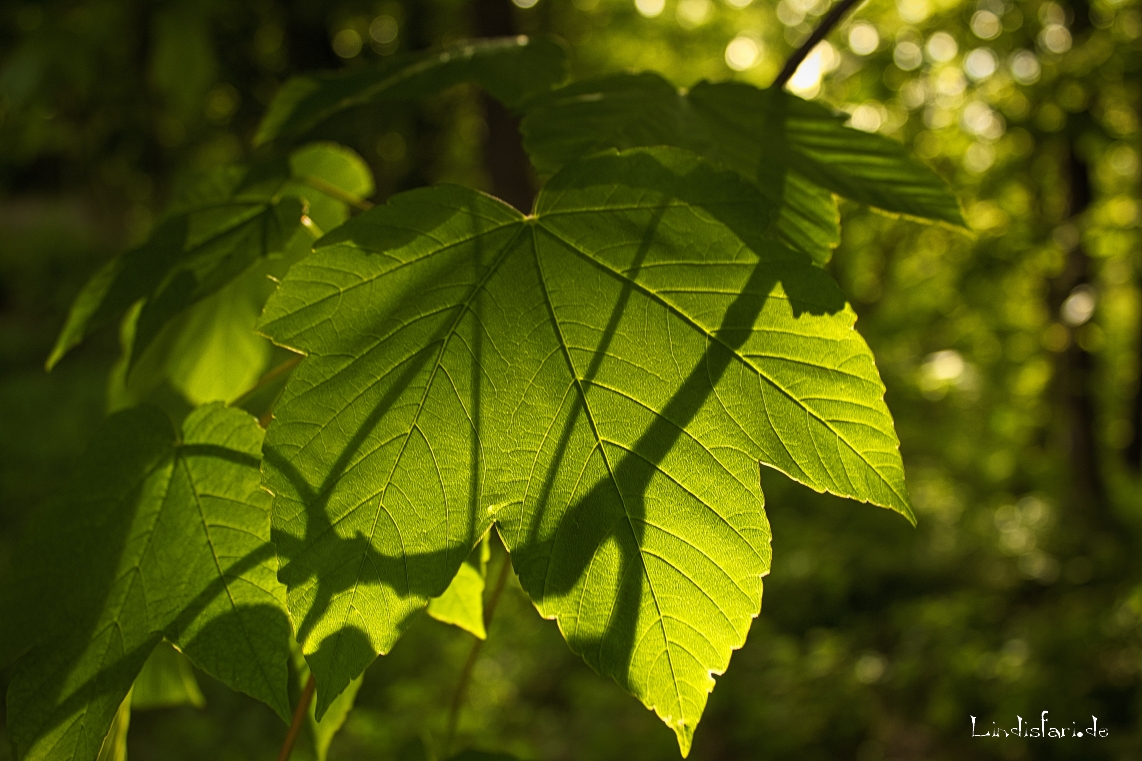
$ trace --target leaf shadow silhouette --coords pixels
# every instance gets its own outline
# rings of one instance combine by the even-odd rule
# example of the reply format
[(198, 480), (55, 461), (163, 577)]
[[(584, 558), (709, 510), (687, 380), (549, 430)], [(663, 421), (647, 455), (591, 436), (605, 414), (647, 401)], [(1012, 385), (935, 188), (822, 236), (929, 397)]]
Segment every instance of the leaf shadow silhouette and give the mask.
[[(759, 205), (744, 203), (733, 186), (713, 204), (707, 194), (712, 174), (725, 175), (701, 163), (679, 178), (651, 152), (607, 153), (584, 161), (572, 180), (582, 179), (580, 186), (620, 184), (634, 172), (651, 187), (666, 188), (631, 260), (621, 269), (622, 285), (586, 370), (578, 374), (569, 353), (565, 356), (579, 388), (573, 411), (565, 420), (539, 492), (526, 539), (516, 545), (513, 561), (522, 555), (528, 564), (547, 565), (542, 574), (516, 566), (526, 590), (537, 603), (569, 594), (588, 573), (609, 541), (618, 557), (603, 564), (617, 581), (614, 600), (593, 600), (594, 605), (610, 605), (602, 636), (586, 636), (575, 626), (560, 626), (570, 645), (597, 670), (616, 679), (622, 686), (633, 690), (631, 668), (639, 637), (647, 635), (639, 621), (647, 589), (657, 607), (657, 596), (646, 565), (647, 494), (653, 478), (669, 453), (709, 399), (747, 340), (770, 295), (780, 283), (794, 316), (832, 314), (844, 308), (844, 301), (832, 280), (803, 254), (791, 251), (764, 236), (776, 214), (759, 224)], [(754, 263), (742, 262), (749, 274), (710, 335), (704, 353), (668, 401), (627, 451), (613, 462), (603, 454), (609, 473), (583, 494), (576, 495), (560, 519), (560, 529), (547, 538), (540, 537), (543, 513), (563, 507), (550, 504), (557, 474), (564, 465), (574, 429), (586, 420), (598, 437), (590, 406), (590, 390), (610, 349), (652, 247), (665, 209), (676, 201), (704, 211), (735, 233), (759, 257)], [(659, 609), (661, 635), (667, 635)], [(619, 276), (615, 270), (604, 268), (608, 275)], [(599, 437), (598, 450), (605, 449)]]
[[(295, 464), (271, 447), (264, 448), (264, 464), (282, 475), (304, 508), (301, 528), (275, 523), (272, 538), (283, 561), (278, 577), (291, 591), (291, 609), (306, 608), (295, 633), (317, 682), (317, 716), (319, 720), (333, 700), (385, 647), (369, 634), (364, 623), (355, 623), (358, 589), (385, 586), (397, 599), (420, 598), (426, 601), (441, 594), (488, 526), (479, 524), (483, 460), (478, 432), (482, 414), (481, 385), (483, 346), (478, 286), (473, 286), (471, 303), (464, 304), (453, 322), (443, 322), (427, 339), (422, 347), (391, 370), (392, 380), (363, 418), (317, 485), (310, 482)], [(407, 551), (386, 554), (375, 547), (377, 521), (370, 536), (359, 529), (347, 537), (339, 524), (358, 509), (376, 510), (378, 520), (387, 511), (384, 498), (392, 484), (392, 472), (378, 495), (331, 520), (329, 507), (339, 480), (347, 474), (385, 416), (391, 412), (417, 378), (430, 366), (439, 369), (448, 340), (460, 334), (460, 324), (471, 313), (476, 327), (463, 339), (471, 356), (470, 391), (467, 408), (471, 432), (468, 456), (475, 472), (469, 485), (467, 523), (455, 545), (428, 552)], [(363, 215), (327, 237), (330, 244), (347, 242), (375, 253), (411, 242), (418, 234), (415, 229), (390, 227), (382, 220), (374, 229), (371, 216)], [(426, 188), (395, 198), (383, 212), (426, 198), (430, 204), (420, 222), (430, 227), (441, 225), (465, 210), (433, 203), (435, 190)], [(490, 269), (484, 261), (487, 252), (479, 230), (473, 230), (472, 276), (478, 281)], [(370, 609), (370, 615), (385, 617), (399, 636), (410, 624), (415, 611), (403, 611)], [(385, 315), (417, 309), (415, 291), (401, 293)], [(315, 645), (311, 641), (332, 609), (340, 621), (334, 631), (327, 631)], [(363, 336), (344, 351), (348, 356), (364, 356), (374, 336)], [(305, 561), (308, 557), (344, 559), (332, 571), (324, 566), (321, 573)], [(442, 278), (457, 274), (436, 270), (428, 274)], [(434, 380), (431, 376), (425, 383), (426, 395)]]
[[(245, 692), (270, 706), (283, 720), (290, 715), (290, 705), (280, 702), (283, 682), (288, 684), (288, 662), (279, 659), (281, 648), (265, 647), (266, 643), (288, 642), (292, 629), (289, 619), (284, 610), (267, 604), (246, 604), (214, 617), (196, 630), (190, 628), (195, 617), (192, 611), (186, 611), (167, 631), (175, 637), (174, 641), (198, 668), (228, 685), (244, 684), (252, 686)], [(233, 642), (241, 642), (260, 657), (256, 659), (218, 657), (218, 653), (225, 653)]]
[[(280, 474), (302, 508), (288, 526), (275, 524), (274, 541), (284, 562), (278, 577), (291, 589), (291, 608), (305, 608), (296, 632), (318, 681), (318, 717), (349, 682), (382, 650), (363, 623), (365, 615), (386, 617), (398, 633), (408, 626), (413, 610), (356, 609), (356, 590), (366, 586), (384, 587), (401, 600), (438, 596), (483, 532), (475, 517), (481, 513), (485, 453), (481, 450), (483, 337), (480, 318), (482, 277), (473, 276), (455, 321), (440, 324), (419, 349), (385, 372), (393, 377), (358, 422), (315, 484), (289, 456), (267, 446), (264, 465)], [(731, 262), (745, 278), (711, 334), (703, 355), (629, 453), (613, 464), (612, 477), (576, 499), (562, 520), (580, 530), (574, 547), (560, 549), (568, 553), (561, 579), (528, 589), (534, 600), (568, 592), (589, 567), (596, 548), (614, 535), (620, 552), (620, 588), (606, 642), (571, 641), (578, 652), (607, 649), (595, 659), (595, 666), (625, 680), (635, 642), (641, 585), (638, 570), (646, 523), (645, 493), (660, 464), (701, 409), (747, 339), (770, 294), (780, 283), (795, 315), (833, 313), (845, 304), (832, 280), (803, 254), (791, 251), (765, 234), (773, 216), (758, 218), (767, 208), (754, 187), (739, 177), (696, 160), (682, 177), (651, 150), (604, 154), (579, 163), (578, 172), (563, 176), (561, 190), (628, 184), (632, 174), (661, 197), (632, 261), (618, 274), (597, 260), (590, 261), (623, 282), (586, 372), (571, 371), (583, 387), (592, 384), (633, 295), (645, 259), (654, 246), (663, 213), (673, 203), (687, 205), (716, 219), (757, 255)], [(350, 535), (329, 510), (335, 487), (352, 467), (383, 419), (396, 408), (407, 388), (433, 361), (439, 363), (446, 343), (470, 312), (477, 328), (468, 336), (471, 359), (467, 407), (471, 429), (469, 464), (475, 471), (470, 482), (467, 540), (435, 551), (380, 552), (372, 535), (358, 529)], [(393, 228), (381, 211), (360, 216), (330, 239), (381, 255), (444, 223), (465, 209), (434, 205), (416, 230)], [(574, 424), (590, 413), (584, 396), (564, 427), (555, 461), (545, 474), (539, 504), (547, 504)], [(525, 539), (516, 545), (527, 557), (551, 557), (555, 539), (540, 539), (538, 512)], [(416, 305), (417, 291), (410, 289), (393, 294), (394, 301), (369, 318), (380, 322)], [(376, 336), (365, 336), (337, 346), (338, 357), (359, 357), (372, 348)], [(473, 235), (472, 261), (464, 265), (491, 272), (480, 234)], [(432, 198), (427, 188), (393, 200), (392, 207)], [(367, 502), (369, 509), (383, 512), (386, 481)], [(309, 555), (324, 564), (320, 571), (300, 560)], [(536, 212), (541, 224), (520, 226), (542, 231), (543, 208)], [(451, 277), (438, 263), (431, 272)], [(709, 196), (713, 185), (727, 186)]]

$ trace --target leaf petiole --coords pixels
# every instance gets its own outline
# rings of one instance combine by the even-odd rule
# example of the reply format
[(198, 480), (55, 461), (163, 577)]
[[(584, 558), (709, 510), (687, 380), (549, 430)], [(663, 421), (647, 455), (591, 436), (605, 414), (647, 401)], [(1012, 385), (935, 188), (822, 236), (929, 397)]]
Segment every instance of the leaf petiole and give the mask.
[[(474, 666), (485, 640), (477, 638), (474, 642), (461, 672), (450, 708), (443, 753), (447, 754), (451, 747), (458, 722), (460, 709)], [(510, 556), (505, 549), (497, 579), (484, 611), (484, 630), (490, 634), (490, 626), (498, 601), (505, 586), (511, 566)]]
[(302, 691), (292, 718), (291, 724), (278, 756), (278, 761), (288, 761), (305, 720), (309, 706), (315, 691), (315, 678), (311, 673)]
[(307, 175), (296, 178), (302, 183), (322, 193), (351, 206), (360, 211), (366, 211), (374, 207), (373, 203), (354, 194), (345, 191), (335, 185), (320, 178)]

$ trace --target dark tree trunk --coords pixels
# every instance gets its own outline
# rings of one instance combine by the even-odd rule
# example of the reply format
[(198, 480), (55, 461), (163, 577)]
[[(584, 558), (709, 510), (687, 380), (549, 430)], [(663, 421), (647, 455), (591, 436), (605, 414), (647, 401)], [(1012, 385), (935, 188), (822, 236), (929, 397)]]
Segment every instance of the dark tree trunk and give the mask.
[[(526, 213), (530, 213), (535, 195), (535, 184), (529, 160), (523, 148), (519, 130), (519, 118), (507, 109), (497, 100), (484, 93), (481, 97), (484, 109), (487, 131), (484, 149), (484, 163), (492, 184), (491, 193)], [(474, 0), (472, 5), (476, 34), (480, 37), (500, 37), (518, 34), (511, 0)]]
[[(1098, 457), (1097, 412), (1093, 396), (1094, 356), (1073, 340), (1061, 357), (1059, 371), (1064, 403), (1067, 416), (1068, 446), (1075, 491), (1080, 504), (1089, 505), (1089, 509), (1100, 510), (1105, 503), (1106, 494)], [(1068, 141), (1067, 157), (1070, 198), (1067, 218), (1073, 223), (1077, 223), (1092, 201), (1089, 166), (1078, 153), (1073, 140)], [(1056, 314), (1069, 294), (1078, 286), (1088, 284), (1090, 276), (1090, 259), (1081, 242), (1068, 251), (1066, 268), (1057, 281), (1055, 304)]]
[[(1132, 430), (1132, 435), (1123, 453), (1124, 463), (1135, 476), (1142, 475), (1142, 378), (1140, 378), (1134, 396), (1129, 419)], [(1142, 367), (1142, 323), (1139, 324), (1138, 364)], [(1142, 282), (1137, 286), (1142, 290)]]

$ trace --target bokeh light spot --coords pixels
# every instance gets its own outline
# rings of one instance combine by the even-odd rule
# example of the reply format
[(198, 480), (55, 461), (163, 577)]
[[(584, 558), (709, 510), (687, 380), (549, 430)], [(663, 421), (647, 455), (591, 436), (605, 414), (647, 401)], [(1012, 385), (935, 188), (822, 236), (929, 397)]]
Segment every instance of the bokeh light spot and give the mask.
[(1009, 66), (1014, 79), (1021, 84), (1029, 85), (1038, 81), (1041, 71), (1041, 67), (1035, 54), (1028, 50), (1021, 50), (1012, 55)]
[(879, 46), (880, 39), (876, 27), (866, 22), (858, 22), (851, 27), (848, 37), (849, 48), (855, 53), (864, 56), (875, 52)]
[(1000, 34), (1001, 28), (1001, 21), (997, 15), (987, 10), (977, 11), (972, 17), (971, 22), (971, 27), (974, 34), (978, 37), (985, 40), (990, 40), (996, 38)]
[(649, 18), (653, 18), (658, 16), (663, 12), (665, 5), (665, 0), (635, 0), (635, 5), (638, 12), (643, 16)]
[(399, 27), (396, 19), (389, 15), (379, 15), (371, 22), (369, 30), (370, 37), (376, 42), (380, 44), (389, 44), (395, 41), (398, 35)]
[(730, 68), (736, 71), (744, 71), (754, 66), (760, 57), (761, 49), (757, 41), (748, 35), (738, 35), (728, 44), (725, 50), (725, 61)]
[(896, 45), (894, 52), (894, 63), (901, 69), (905, 71), (911, 71), (919, 68), (923, 61), (922, 51), (918, 45), (910, 41), (903, 41)]
[(1060, 24), (1051, 24), (1044, 28), (1040, 33), (1037, 39), (1039, 46), (1043, 49), (1056, 54), (1061, 54), (1070, 50), (1072, 43), (1072, 39), (1070, 31), (1064, 26)]
[(994, 74), (998, 67), (998, 59), (994, 52), (988, 48), (978, 48), (969, 52), (964, 61), (964, 70), (971, 79), (978, 81), (986, 79)]
[(710, 0), (680, 0), (677, 6), (676, 15), (679, 23), (683, 28), (692, 29), (704, 24), (711, 14), (712, 9)]
[(356, 31), (352, 29), (341, 29), (334, 37), (332, 41), (332, 47), (334, 51), (339, 57), (348, 59), (356, 56), (361, 52), (362, 46), (362, 40), (360, 34)]
[(947, 62), (952, 60), (956, 55), (958, 51), (958, 46), (954, 38), (946, 32), (940, 31), (932, 35), (929, 39), (926, 46), (926, 51), (930, 59), (939, 62)]

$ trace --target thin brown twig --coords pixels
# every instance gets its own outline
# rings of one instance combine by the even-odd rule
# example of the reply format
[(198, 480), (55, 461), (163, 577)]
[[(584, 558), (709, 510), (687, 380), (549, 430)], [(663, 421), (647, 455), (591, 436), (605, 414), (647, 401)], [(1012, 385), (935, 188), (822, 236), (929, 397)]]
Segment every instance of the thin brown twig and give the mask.
[(858, 4), (862, 0), (840, 0), (821, 21), (808, 38), (790, 57), (772, 84), (772, 88), (779, 89), (784, 87), (792, 77), (800, 65), (818, 43), (825, 38), (851, 8)]
[[(477, 638), (473, 644), (461, 673), (450, 708), (444, 750), (445, 755), (450, 750), (456, 731), (461, 706), (474, 666), (485, 640)], [(510, 556), (505, 550), (496, 583), (484, 609), (484, 620), (485, 636), (489, 634), (490, 627), (498, 602), (507, 580), (511, 565)]]
[(254, 386), (233, 402), (230, 406), (239, 406), (246, 402), (256, 393), (277, 379), (297, 366), (304, 357), (303, 355), (296, 355), (279, 364), (262, 375)]
[(264, 412), (257, 420), (258, 425), (264, 430), (270, 425), (273, 419), (273, 408), (271, 407)]
[(292, 722), (279, 754), (278, 761), (288, 761), (308, 711), (309, 705), (315, 692), (315, 680), (312, 672), (304, 686), (292, 718)]

